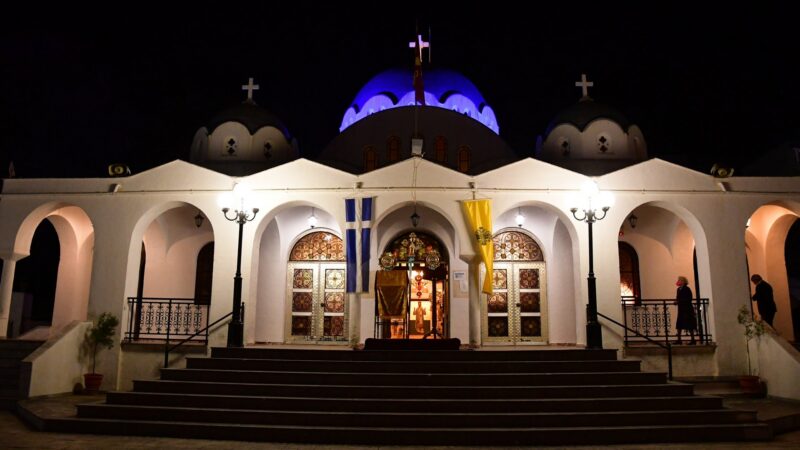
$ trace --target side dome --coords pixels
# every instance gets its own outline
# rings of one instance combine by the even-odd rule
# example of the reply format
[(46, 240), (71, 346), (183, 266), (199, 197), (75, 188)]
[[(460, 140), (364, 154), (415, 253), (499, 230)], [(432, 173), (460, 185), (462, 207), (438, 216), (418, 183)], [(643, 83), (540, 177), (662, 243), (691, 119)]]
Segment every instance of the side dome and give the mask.
[(643, 161), (647, 159), (647, 146), (641, 130), (622, 113), (615, 108), (594, 101), (586, 94), (579, 102), (559, 112), (550, 123), (542, 139), (537, 143), (536, 158), (586, 175), (601, 175)]
[(190, 162), (223, 173), (234, 176), (246, 176), (297, 159), (298, 153), (297, 143), (281, 120), (275, 115), (258, 105), (250, 98), (243, 102), (220, 112), (211, 119), (205, 127), (201, 127), (195, 134), (191, 148)]
[(254, 135), (260, 129), (264, 127), (271, 127), (275, 128), (283, 133), (287, 140), (291, 140), (291, 135), (286, 127), (279, 118), (272, 113), (261, 107), (251, 100), (247, 100), (239, 104), (226, 109), (217, 114), (209, 121), (206, 127), (209, 133), (213, 133), (219, 126), (228, 122), (236, 122), (246, 127), (250, 133)]
[(563, 124), (571, 124), (581, 131), (585, 130), (588, 125), (594, 121), (600, 119), (606, 119), (617, 123), (623, 130), (627, 130), (631, 124), (627, 117), (618, 110), (610, 106), (596, 102), (588, 97), (584, 97), (581, 101), (565, 109), (556, 115), (549, 125), (546, 134), (548, 134), (557, 126)]
[[(451, 110), (468, 116), (492, 130), (495, 134), (499, 134), (499, 126), (494, 112), (474, 84), (460, 73), (444, 69), (433, 69), (423, 71), (425, 105)], [(415, 92), (413, 86), (413, 72), (409, 69), (390, 69), (377, 75), (367, 82), (357, 95), (345, 113), (340, 128), (340, 132), (367, 116), (389, 109), (415, 105)]]

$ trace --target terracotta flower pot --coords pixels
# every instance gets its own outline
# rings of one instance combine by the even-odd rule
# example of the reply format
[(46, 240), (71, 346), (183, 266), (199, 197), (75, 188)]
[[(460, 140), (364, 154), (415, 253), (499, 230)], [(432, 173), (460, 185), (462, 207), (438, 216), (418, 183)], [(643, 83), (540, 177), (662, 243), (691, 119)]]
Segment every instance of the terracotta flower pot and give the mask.
[(98, 392), (103, 380), (103, 375), (95, 373), (85, 373), (84, 376), (84, 383), (86, 392), (90, 393), (94, 393)]
[(759, 393), (761, 390), (760, 380), (759, 376), (745, 375), (739, 377), (739, 382), (740, 386), (743, 392), (748, 393)]

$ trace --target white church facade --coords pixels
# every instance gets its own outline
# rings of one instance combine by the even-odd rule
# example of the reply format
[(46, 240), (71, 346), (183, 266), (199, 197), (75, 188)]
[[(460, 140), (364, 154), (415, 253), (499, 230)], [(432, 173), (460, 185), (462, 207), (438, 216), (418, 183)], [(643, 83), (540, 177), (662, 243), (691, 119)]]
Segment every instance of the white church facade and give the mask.
[[(692, 376), (742, 375), (748, 371), (746, 342), (736, 314), (743, 305), (751, 309), (749, 274), (759, 273), (773, 285), (778, 310), (773, 333), (751, 344), (761, 373), (773, 395), (800, 399), (800, 389), (792, 380), (800, 371), (796, 351), (786, 343), (795, 339), (784, 247), (790, 227), (800, 215), (800, 179), (792, 177), (718, 178), (648, 156), (642, 131), (613, 110), (593, 103), (585, 91), (580, 103), (557, 116), (537, 150), (537, 158), (518, 159), (498, 135), (500, 129), (492, 110), (468, 80), (448, 73), (432, 73), (425, 92), (428, 106), (408, 106), (408, 95), (386, 86), (410, 86), (410, 76), (391, 72), (365, 86), (346, 113), (339, 136), (313, 161), (297, 157), (297, 143), (281, 123), (252, 102), (252, 79), (247, 100), (198, 130), (191, 148), (192, 162), (176, 161), (130, 176), (92, 179), (5, 179), (0, 204), (0, 334), (14, 339), (32, 332), (49, 341), (32, 362), (31, 396), (69, 391), (86, 369), (78, 348), (88, 320), (108, 311), (121, 319), (115, 347), (101, 356), (106, 389), (129, 389), (133, 379), (158, 376), (167, 329), (174, 343), (231, 312), (237, 259), (241, 263), (244, 345), (300, 345), (334, 350), (360, 347), (367, 338), (421, 338), (432, 333), (460, 340), (463, 346), (480, 350), (511, 346), (585, 346), (586, 333), (587, 276), (590, 264), (588, 226), (571, 214), (587, 181), (613, 196), (615, 204), (593, 226), (593, 263), (598, 313), (628, 326), (628, 331), (601, 316), (603, 346), (646, 361), (650, 369), (665, 370), (664, 350), (646, 344), (634, 331), (661, 342), (675, 340), (675, 279), (685, 275), (696, 299), (698, 344), (675, 347), (675, 375)], [(15, 288), (15, 271), (28, 257), (41, 224), (49, 223), (57, 234), (59, 256), (50, 324), (36, 329), (27, 315), (25, 291)], [(348, 292), (347, 230), (354, 229), (344, 206), (346, 199), (372, 198), (371, 218), (358, 211), (357, 230), (371, 229), (359, 246), (367, 275), (357, 292)], [(489, 274), (462, 202), (486, 199), (491, 206), (492, 269)], [(247, 206), (259, 211), (240, 229), (222, 213), (219, 200), (237, 187), (248, 187)], [(223, 322), (194, 338), (196, 352), (226, 345), (228, 329)], [(172, 353), (170, 364), (179, 364), (185, 348)], [(489, 276), (491, 294), (481, 289)]]

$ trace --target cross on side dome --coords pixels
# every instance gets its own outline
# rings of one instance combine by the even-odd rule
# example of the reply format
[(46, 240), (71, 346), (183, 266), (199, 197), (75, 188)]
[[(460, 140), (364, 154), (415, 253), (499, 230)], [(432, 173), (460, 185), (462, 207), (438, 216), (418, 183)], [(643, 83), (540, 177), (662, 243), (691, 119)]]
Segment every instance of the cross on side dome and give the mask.
[(246, 90), (247, 92), (247, 100), (245, 101), (253, 102), (253, 91), (259, 89), (259, 85), (255, 85), (254, 82), (254, 78), (250, 77), (247, 85), (242, 85), (242, 90)]
[(587, 78), (586, 74), (581, 74), (581, 80), (575, 83), (576, 88), (577, 87), (581, 87), (582, 89), (582, 98), (587, 98), (589, 97), (588, 93), (588, 89), (589, 87), (593, 87), (593, 82), (587, 80)]

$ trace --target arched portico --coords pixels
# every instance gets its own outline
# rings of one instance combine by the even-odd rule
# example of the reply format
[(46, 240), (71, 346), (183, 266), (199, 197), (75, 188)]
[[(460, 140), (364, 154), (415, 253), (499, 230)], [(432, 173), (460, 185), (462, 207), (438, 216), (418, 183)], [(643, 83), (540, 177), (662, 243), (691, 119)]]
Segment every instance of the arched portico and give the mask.
[[(21, 307), (12, 307), (11, 300), (17, 262), (31, 254), (32, 245), (36, 231), (45, 220), (57, 235), (57, 246), (51, 250), (44, 250), (58, 253), (54, 294), (52, 300), (52, 306), (45, 305), (53, 311), (48, 317), (50, 330), (38, 338), (46, 338), (49, 333), (60, 328), (74, 320), (85, 320), (88, 308), (94, 240), (94, 228), (91, 220), (85, 211), (80, 207), (68, 204), (51, 202), (39, 206), (26, 216), (18, 229), (16, 238), (13, 245), (13, 253), (4, 258), (3, 279), (0, 285), (0, 325), (5, 329), (10, 321), (12, 328), (12, 335), (18, 335), (23, 312)], [(20, 313), (16, 319), (10, 316), (12, 310)], [(25, 296), (21, 295), (19, 299), (23, 302)]]

